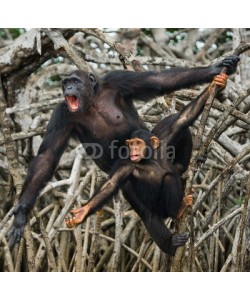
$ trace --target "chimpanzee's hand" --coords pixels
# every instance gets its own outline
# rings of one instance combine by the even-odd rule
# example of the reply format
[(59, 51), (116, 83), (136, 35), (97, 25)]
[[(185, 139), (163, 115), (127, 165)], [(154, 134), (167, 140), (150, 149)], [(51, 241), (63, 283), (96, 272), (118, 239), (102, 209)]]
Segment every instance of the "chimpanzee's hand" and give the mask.
[(230, 75), (234, 73), (236, 71), (237, 65), (240, 59), (239, 56), (233, 55), (232, 55), (225, 58), (220, 62), (217, 63), (212, 66), (213, 71), (216, 72), (213, 74), (219, 74), (221, 71), (223, 67), (227, 67), (227, 74)]
[(81, 207), (73, 210), (71, 210), (71, 214), (72, 213), (75, 215), (71, 218), (67, 218), (66, 217), (65, 222), (68, 228), (72, 228), (79, 224), (83, 222), (87, 215), (89, 211), (89, 209), (88, 205), (85, 205)]
[(24, 228), (27, 222), (28, 212), (27, 214), (27, 209), (25, 209), (25, 206), (21, 204), (17, 204), (13, 211), (13, 213), (9, 216), (15, 215), (15, 218), (12, 226), (9, 232), (8, 233), (7, 238), (9, 243), (9, 247), (11, 248), (17, 243), (20, 241), (24, 230)]

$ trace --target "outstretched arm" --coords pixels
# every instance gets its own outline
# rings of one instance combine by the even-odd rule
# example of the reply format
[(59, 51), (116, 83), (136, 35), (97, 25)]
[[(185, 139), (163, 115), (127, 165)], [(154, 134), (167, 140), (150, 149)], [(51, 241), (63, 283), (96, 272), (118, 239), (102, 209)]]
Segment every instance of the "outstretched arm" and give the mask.
[(208, 67), (188, 68), (174, 68), (161, 72), (143, 72), (121, 71), (116, 71), (108, 73), (103, 79), (104, 83), (110, 86), (123, 96), (125, 100), (134, 99), (148, 100), (154, 97), (164, 95), (164, 94), (178, 90), (182, 88), (187, 88), (196, 84), (200, 84), (210, 82), (215, 75), (219, 74), (224, 66), (228, 68), (228, 74), (231, 74), (235, 72), (239, 58), (238, 56), (229, 56), (220, 62)]
[(198, 97), (183, 108), (180, 112), (176, 114), (172, 121), (170, 126), (163, 132), (159, 138), (165, 140), (163, 141), (167, 144), (185, 127), (191, 126), (204, 109), (205, 104), (209, 97), (211, 88), (214, 84), (221, 88), (218, 92), (225, 88), (227, 81), (228, 76), (225, 74), (221, 74), (216, 76), (215, 76), (212, 82)]
[(30, 164), (28, 170), (28, 174), (25, 180), (19, 200), (15, 208), (13, 213), (15, 217), (13, 225), (8, 235), (9, 244), (11, 248), (16, 243), (20, 241), (24, 227), (27, 223), (28, 215), (35, 203), (37, 197), (40, 191), (52, 176), (63, 152), (66, 146), (71, 133), (71, 127), (67, 120), (67, 116), (61, 104), (55, 110), (48, 125), (47, 131), (37, 155)]
[(77, 209), (70, 211), (75, 215), (71, 218), (67, 218), (65, 221), (68, 228), (72, 228), (81, 223), (90, 215), (94, 213), (102, 207), (110, 197), (116, 193), (121, 185), (127, 178), (131, 174), (133, 166), (129, 164), (118, 169), (113, 175), (113, 176), (104, 183), (99, 191), (83, 206)]

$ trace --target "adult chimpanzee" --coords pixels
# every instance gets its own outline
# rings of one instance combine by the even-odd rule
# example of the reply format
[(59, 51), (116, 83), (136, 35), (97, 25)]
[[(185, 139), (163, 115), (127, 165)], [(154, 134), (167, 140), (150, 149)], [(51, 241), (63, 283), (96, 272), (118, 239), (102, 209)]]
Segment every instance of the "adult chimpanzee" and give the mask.
[[(30, 211), (34, 205), (39, 192), (45, 185), (47, 181), (51, 178), (70, 137), (78, 138), (81, 143), (85, 144), (94, 143), (99, 145), (103, 151), (92, 159), (103, 171), (108, 172), (112, 169), (113, 164), (118, 158), (118, 149), (134, 130), (146, 127), (133, 106), (133, 99), (147, 100), (176, 90), (211, 81), (214, 76), (220, 73), (223, 66), (227, 66), (229, 74), (235, 72), (239, 56), (230, 56), (220, 62), (208, 67), (190, 68), (175, 68), (161, 72), (146, 72), (114, 71), (99, 79), (94, 75), (81, 71), (76, 71), (63, 80), (63, 91), (65, 100), (55, 108), (48, 126), (46, 134), (36, 156), (30, 165), (19, 200), (14, 210), (15, 219), (9, 234), (9, 243), (11, 247), (20, 239)], [(176, 141), (172, 140), (175, 146), (181, 145), (179, 149), (174, 163), (182, 166), (183, 171), (189, 162), (185, 154), (191, 151), (190, 134), (186, 132)], [(110, 145), (114, 145), (111, 141), (117, 141), (116, 148), (110, 149)], [(92, 147), (86, 147), (87, 154), (92, 154)], [(195, 110), (195, 102), (190, 108)], [(127, 200), (134, 202), (133, 198)], [(129, 192), (126, 197), (130, 197)]]
[(164, 218), (169, 217), (175, 218), (181, 216), (186, 206), (192, 204), (192, 195), (184, 196), (180, 175), (173, 164), (169, 162), (166, 156), (166, 147), (174, 139), (191, 125), (203, 110), (206, 101), (210, 93), (210, 87), (215, 84), (222, 89), (226, 86), (227, 74), (220, 74), (215, 77), (212, 83), (200, 96), (171, 118), (168, 117), (162, 120), (158, 127), (158, 134), (159, 138), (149, 131), (141, 129), (133, 132), (130, 139), (125, 141), (130, 151), (128, 159), (121, 159), (117, 161), (108, 179), (101, 188), (99, 192), (82, 207), (71, 211), (75, 217), (66, 220), (67, 227), (71, 228), (80, 223), (88, 216), (96, 211), (121, 187), (132, 206), (142, 219), (147, 229), (160, 248), (166, 253), (173, 255), (177, 247), (185, 244), (188, 238), (188, 234), (178, 234), (172, 235), (168, 228), (164, 225)]

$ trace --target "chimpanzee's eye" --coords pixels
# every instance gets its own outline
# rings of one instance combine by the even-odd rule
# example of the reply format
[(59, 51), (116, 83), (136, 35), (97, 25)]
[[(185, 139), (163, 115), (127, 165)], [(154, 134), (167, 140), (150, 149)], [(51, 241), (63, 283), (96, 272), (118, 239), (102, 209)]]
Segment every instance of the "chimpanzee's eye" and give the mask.
[(67, 78), (66, 80), (65, 78), (62, 82), (62, 85), (65, 86), (68, 82)]
[(83, 85), (83, 84), (81, 80), (77, 78), (74, 78), (72, 82), (74, 84), (80, 86), (78, 85)]

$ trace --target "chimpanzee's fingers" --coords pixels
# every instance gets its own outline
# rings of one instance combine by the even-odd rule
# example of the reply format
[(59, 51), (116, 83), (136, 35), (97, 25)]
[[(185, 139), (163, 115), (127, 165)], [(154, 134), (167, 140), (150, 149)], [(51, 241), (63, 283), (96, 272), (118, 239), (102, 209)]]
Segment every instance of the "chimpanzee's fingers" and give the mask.
[(237, 67), (237, 65), (240, 59), (239, 56), (233, 55), (226, 57), (223, 61), (222, 63), (224, 67), (227, 67), (227, 74), (231, 74), (235, 72)]

